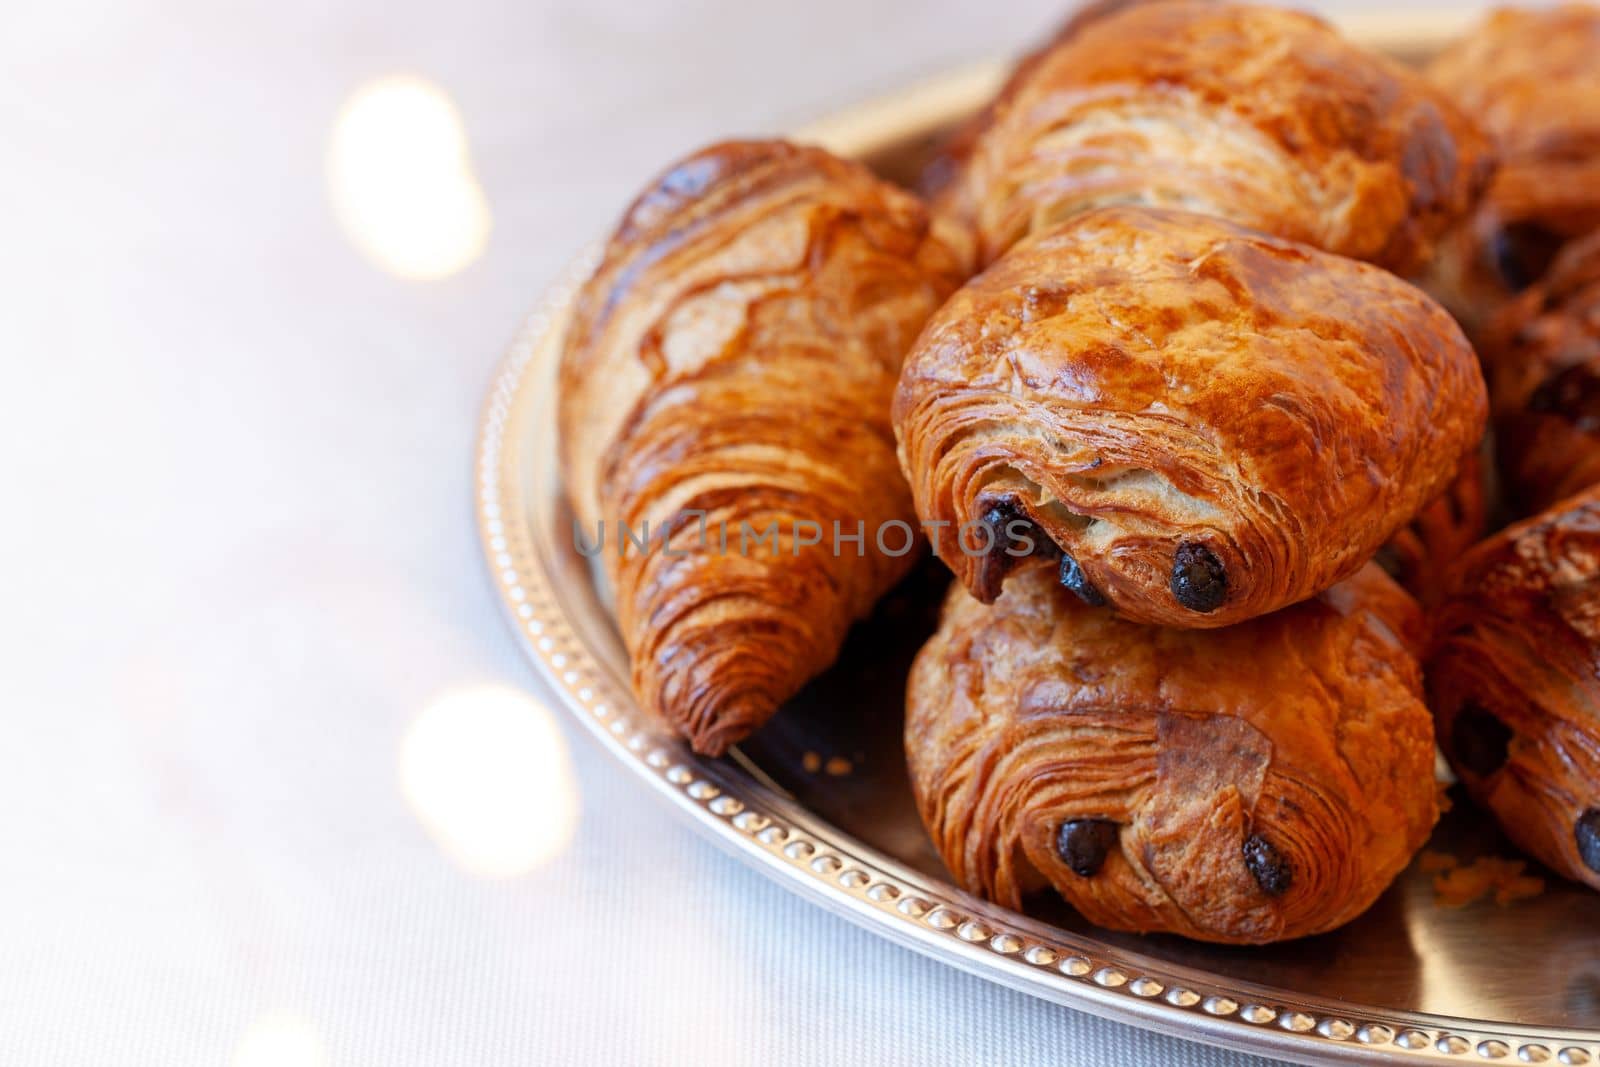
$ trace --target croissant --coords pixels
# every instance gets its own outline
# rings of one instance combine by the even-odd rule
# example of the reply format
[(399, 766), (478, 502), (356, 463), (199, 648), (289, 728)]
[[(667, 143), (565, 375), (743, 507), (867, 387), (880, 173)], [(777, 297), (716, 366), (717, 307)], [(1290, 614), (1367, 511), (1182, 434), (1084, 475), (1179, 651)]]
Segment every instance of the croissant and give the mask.
[(1493, 814), (1511, 839), (1553, 870), (1600, 890), (1600, 486), (1592, 487), (1538, 516), (1508, 528), (1463, 557), (1436, 619), (1437, 644), (1427, 663), (1427, 689), (1444, 753), (1475, 799)]
[(1477, 119), (1499, 143), (1500, 166), (1479, 209), (1441, 242), (1441, 252), (1426, 279), (1427, 287), (1460, 318), (1475, 339), (1501, 303), (1540, 278), (1563, 243), (1600, 226), (1600, 6), (1573, 4), (1545, 10), (1499, 9), (1436, 58), (1426, 71), (1427, 78)]
[(928, 213), (917, 199), (820, 150), (775, 142), (733, 142), (710, 147), (669, 168), (629, 209), (578, 299), (560, 369), (561, 459), (581, 549), (599, 554), (615, 594), (615, 611), (639, 702), (680, 730), (698, 751), (716, 755), (748, 733), (834, 658), (848, 628), (910, 566), (910, 495), (896, 464), (888, 408), (902, 356), (926, 318), (961, 280), (954, 255), (932, 231)]
[(1025, 59), (974, 128), (967, 129), (941, 166), (960, 165), (954, 179), (937, 173), (927, 184), (940, 190), (935, 208), (971, 228), (978, 264), (989, 264), (1020, 238), (1094, 206), (1124, 202), (1189, 209), (1408, 273), (1427, 262), (1439, 233), (1470, 209), (1492, 166), (1485, 139), (1475, 126), (1416, 74), (1347, 42), (1325, 22), (1301, 13), (1228, 3), (1171, 2), (1116, 5), (1068, 25), (1047, 48)]
[(1166, 210), (1114, 206), (1089, 212), (1025, 241), (955, 294), (929, 322), (906, 360), (893, 407), (901, 461), (935, 548), (979, 601), (992, 602), (1017, 561), (1037, 554), (1057, 559), (1061, 581), (1090, 604), (1108, 603), (1130, 620), (1188, 627), (1226, 626), (1301, 600), (1353, 573), (1422, 506), (1442, 492), (1482, 433), (1487, 402), (1475, 355), (1448, 314), (1418, 290), (1383, 270), (1202, 216)]
[(1502, 474), (1521, 515), (1535, 514), (1600, 479), (1600, 232), (1566, 245), (1543, 280), (1511, 302), (1492, 321), (1480, 350), (1485, 364)]
[(1423, 624), (1416, 604), (1375, 566), (1296, 606), (1222, 630), (1179, 630), (1134, 624), (1088, 608), (1056, 583), (1050, 567), (1026, 565), (991, 609), (956, 588), (949, 596), (940, 628), (915, 660), (908, 688), (905, 740), (916, 804), (938, 851), (963, 888), (1017, 909), (1025, 894), (1049, 884), (1092, 923), (1121, 930), (1174, 933), (1209, 941), (1258, 944), (1329, 930), (1363, 913), (1422, 845), (1437, 817), (1431, 722), (1421, 697), (1421, 673), (1411, 649)]

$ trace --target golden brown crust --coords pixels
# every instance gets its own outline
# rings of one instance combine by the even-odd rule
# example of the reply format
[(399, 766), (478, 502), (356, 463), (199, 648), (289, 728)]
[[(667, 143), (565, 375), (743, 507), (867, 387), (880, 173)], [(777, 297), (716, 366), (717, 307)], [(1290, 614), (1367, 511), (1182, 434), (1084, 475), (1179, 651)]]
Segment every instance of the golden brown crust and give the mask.
[[(1437, 817), (1431, 724), (1421, 700), (1421, 673), (1406, 644), (1422, 625), (1414, 602), (1374, 566), (1295, 608), (1226, 629), (1199, 632), (1140, 626), (1085, 607), (1053, 581), (1050, 569), (1030, 564), (990, 609), (954, 589), (940, 629), (918, 656), (909, 683), (905, 742), (918, 806), (935, 844), (960, 885), (1012, 908), (1043, 878), (1089, 920), (1103, 926), (1143, 932), (1166, 931), (1214, 942), (1263, 943), (1330, 930), (1364, 911), (1419, 849)], [(1101, 856), (1061, 851), (1063, 825), (1108, 824)]]
[(1499, 169), (1477, 214), (1447, 239), (1427, 285), (1463, 322), (1474, 337), (1504, 300), (1537, 279), (1561, 244), (1600, 226), (1600, 6), (1575, 4), (1545, 10), (1507, 9), (1497, 10), (1433, 61), (1426, 76), (1480, 123), (1499, 145)]
[[(1029, 520), (1042, 530), (1036, 549), (1062, 549), (1080, 568), (1086, 596), (1103, 598), (1130, 620), (1189, 627), (1222, 627), (1300, 600), (1353, 573), (1391, 534), (1441, 491), (1482, 434), (1486, 403), (1475, 356), (1448, 315), (1418, 290), (1377, 268), (1208, 218), (1174, 211), (1119, 207), (1092, 211), (1023, 243), (954, 295), (928, 324), (906, 361), (895, 399), (895, 426), (920, 519), (935, 532), (941, 554), (974, 596), (992, 601), (1020, 545), (985, 554), (960, 549), (953, 531), (999, 518)], [(987, 539), (973, 534), (963, 544), (980, 549)]]
[(1494, 463), (1488, 438), (1466, 456), (1446, 490), (1425, 507), (1384, 545), (1375, 558), (1384, 570), (1424, 605), (1432, 605), (1442, 593), (1448, 572), (1487, 532), (1491, 490), (1489, 478)]
[[(902, 356), (927, 316), (959, 280), (953, 254), (931, 233), (928, 213), (915, 198), (820, 150), (773, 142), (733, 142), (708, 148), (671, 168), (633, 204), (579, 298), (561, 368), (560, 425), (565, 481), (584, 541), (592, 545), (603, 521), (610, 536), (602, 552), (640, 703), (673, 723), (702, 752), (717, 754), (756, 727), (834, 657), (847, 629), (904, 571), (912, 559), (879, 551), (872, 533), (891, 520), (912, 521), (909, 493), (896, 465), (887, 410)], [(866, 542), (833, 551), (833, 523), (849, 536), (863, 522)], [(620, 525), (652, 541), (647, 552), (629, 542)], [(776, 523), (776, 542), (761, 536)]]
[(1489, 539), (1462, 560), (1434, 622), (1438, 642), (1427, 666), (1427, 685), (1442, 748), (1468, 789), (1497, 818), (1508, 837), (1552, 869), (1600, 890), (1600, 489), (1598, 485)]
[[(1056, 48), (1089, 25), (1139, 4), (1178, 2), (1175, 0), (1093, 0), (1078, 7), (1039, 45), (1024, 54), (1015, 64), (1001, 88), (983, 107), (962, 121), (945, 136), (919, 176), (917, 186), (920, 194), (949, 208), (954, 207), (954, 202), (941, 200), (961, 176), (980, 138), (994, 121), (996, 113), (1008, 106), (1010, 100), (1029, 85), (1034, 68)], [(962, 221), (969, 222), (964, 211), (950, 211), (951, 217), (963, 216)]]
[(1493, 320), (1480, 347), (1488, 380), (1502, 477), (1519, 515), (1536, 513), (1600, 480), (1600, 229), (1566, 247), (1543, 280), (1507, 305)]
[(1181, 208), (1213, 215), (1402, 272), (1414, 271), (1429, 259), (1436, 236), (1468, 211), (1489, 174), (1486, 142), (1475, 126), (1415, 74), (1349, 43), (1321, 19), (1289, 11), (1222, 3), (1139, 3), (1076, 26), (1024, 63), (969, 136), (960, 177), (946, 185), (935, 206), (975, 230), (979, 265), (991, 262), (1022, 237), (1094, 206), (1122, 202)]

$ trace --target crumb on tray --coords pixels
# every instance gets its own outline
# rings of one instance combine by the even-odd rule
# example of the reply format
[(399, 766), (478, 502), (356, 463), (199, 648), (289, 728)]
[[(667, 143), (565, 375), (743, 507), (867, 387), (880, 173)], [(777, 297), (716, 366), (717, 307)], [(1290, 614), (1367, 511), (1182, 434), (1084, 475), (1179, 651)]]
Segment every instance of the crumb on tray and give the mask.
[(1526, 861), (1485, 855), (1462, 867), (1453, 857), (1427, 851), (1422, 858), (1423, 870), (1436, 872), (1433, 884), (1436, 904), (1448, 908), (1464, 907), (1491, 893), (1496, 904), (1502, 906), (1543, 893), (1544, 883), (1541, 878), (1525, 874)]
[(1435, 873), (1452, 869), (1458, 865), (1458, 860), (1450, 854), (1426, 850), (1421, 853), (1419, 860), (1419, 869), (1425, 873)]

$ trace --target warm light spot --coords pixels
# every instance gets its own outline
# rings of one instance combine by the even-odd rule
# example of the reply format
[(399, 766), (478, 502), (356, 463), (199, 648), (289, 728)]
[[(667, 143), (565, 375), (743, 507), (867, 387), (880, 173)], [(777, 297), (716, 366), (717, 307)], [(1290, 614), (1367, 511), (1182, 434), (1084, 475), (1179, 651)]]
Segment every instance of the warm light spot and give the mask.
[(325, 1067), (328, 1059), (319, 1034), (306, 1020), (290, 1015), (264, 1015), (254, 1021), (241, 1038), (230, 1060), (230, 1067)]
[(417, 77), (395, 76), (370, 83), (356, 91), (342, 106), (333, 127), (327, 165), (330, 198), (335, 215), (350, 241), (380, 268), (406, 279), (433, 280), (452, 275), (477, 259), (485, 247), (491, 224), (488, 204), (474, 175), (462, 118), (449, 96), (440, 88)]
[(526, 694), (506, 687), (485, 685), (447, 691), (428, 705), (410, 726), (402, 742), (399, 757), (400, 786), (417, 817), (444, 852), (468, 872), (485, 877), (510, 877), (528, 872), (560, 852), (570, 840), (577, 820), (578, 800), (565, 743), (550, 712)]

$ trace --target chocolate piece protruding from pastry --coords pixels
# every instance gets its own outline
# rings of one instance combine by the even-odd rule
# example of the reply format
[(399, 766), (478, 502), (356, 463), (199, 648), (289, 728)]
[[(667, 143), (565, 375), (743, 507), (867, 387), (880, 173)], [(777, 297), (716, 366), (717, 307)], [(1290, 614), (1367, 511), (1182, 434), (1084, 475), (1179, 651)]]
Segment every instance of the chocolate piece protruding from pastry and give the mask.
[[(901, 457), (924, 525), (954, 529), (982, 518), (998, 485), (1026, 504), (1035, 525), (1069, 557), (1108, 604), (1130, 620), (1183, 627), (1227, 626), (1304, 599), (1356, 571), (1396, 531), (1445, 490), (1483, 434), (1486, 399), (1477, 357), (1449, 315), (1417, 288), (1378, 268), (1200, 215), (1148, 208), (1109, 207), (1087, 212), (1023, 242), (953, 295), (930, 320), (906, 359), (893, 407)], [(991, 601), (1006, 577), (970, 558), (945, 552), (945, 561), (976, 598)], [(1023, 314), (1043, 277), (1060, 293), (1049, 313)]]
[(1062, 823), (1057, 835), (1057, 852), (1067, 867), (1080, 877), (1091, 877), (1101, 869), (1108, 854), (1117, 847), (1118, 824), (1110, 820), (1091, 818), (1070, 820)]
[(974, 235), (976, 264), (989, 265), (1020, 239), (1086, 210), (1117, 202), (1190, 210), (1408, 273), (1429, 260), (1436, 237), (1470, 210), (1490, 174), (1489, 144), (1475, 124), (1416, 73), (1347, 41), (1329, 23), (1305, 13), (1234, 3), (1174, 2), (1109, 5), (1065, 27), (1049, 45), (1026, 58), (978, 119), (962, 131), (937, 168), (935, 209), (964, 224)]
[(1466, 701), (1457, 712), (1451, 728), (1450, 746), (1459, 764), (1479, 777), (1485, 777), (1499, 770), (1507, 760), (1513, 732), (1506, 724), (1476, 701)]
[(1012, 568), (1015, 560), (1006, 553), (1008, 538), (1004, 531), (1007, 512), (1003, 506), (997, 505), (984, 512), (981, 520), (988, 533), (987, 549), (975, 564), (974, 582), (981, 588), (988, 591), (991, 597), (998, 594), (1005, 576)]
[(1492, 229), (1489, 252), (1492, 257), (1495, 270), (1509, 293), (1520, 292), (1539, 281), (1546, 273), (1566, 239), (1536, 224), (1523, 223), (1497, 226)]
[(1581, 862), (1592, 871), (1600, 875), (1600, 808), (1590, 808), (1579, 817), (1574, 828), (1574, 834)]
[(1479, 349), (1486, 370), (1502, 482), (1518, 516), (1536, 513), (1600, 480), (1600, 229), (1566, 246), (1542, 281), (1505, 306), (1486, 330)]
[(1600, 870), (1593, 862), (1593, 811), (1600, 806), (1600, 484), (1483, 541), (1461, 560), (1434, 615), (1435, 642), (1426, 669), (1428, 693), (1445, 755), (1474, 799), (1492, 814), (1511, 840), (1553, 870), (1600, 890)]
[(998, 594), (1005, 577), (1021, 560), (1029, 558), (1055, 558), (1061, 554), (1060, 550), (1033, 522), (1027, 511), (1015, 497), (1003, 497), (995, 500), (982, 514), (981, 521), (987, 532), (986, 550), (975, 562), (977, 584), (987, 592), (990, 599)]
[(1059, 565), (1059, 580), (1062, 586), (1075, 594), (1086, 604), (1092, 606), (1101, 606), (1105, 604), (1105, 599), (1089, 580), (1075, 559), (1070, 555), (1062, 553)]
[(1270, 842), (1258, 834), (1253, 834), (1244, 841), (1242, 855), (1245, 863), (1263, 892), (1272, 897), (1280, 896), (1288, 891), (1293, 881), (1292, 869)]
[[(561, 364), (559, 426), (565, 486), (584, 537), (610, 532), (599, 556), (615, 594), (615, 611), (640, 705), (665, 719), (703, 753), (718, 754), (754, 729), (835, 657), (848, 628), (912, 565), (914, 553), (892, 554), (875, 535), (889, 523), (915, 524), (908, 491), (896, 463), (888, 407), (903, 354), (928, 316), (961, 279), (959, 263), (920, 201), (853, 164), (816, 149), (772, 141), (717, 144), (678, 163), (630, 207), (577, 300)], [(863, 550), (832, 550), (836, 530), (865, 531)], [(629, 543), (623, 530), (648, 534), (648, 551)]]
[(939, 629), (919, 653), (908, 682), (905, 744), (913, 791), (933, 843), (959, 885), (1011, 908), (1045, 882), (1092, 923), (1122, 930), (1172, 933), (1222, 943), (1261, 943), (1326, 931), (1360, 914), (1398, 874), (1427, 837), (1437, 814), (1432, 723), (1422, 701), (1420, 668), (1410, 649), (1423, 620), (1415, 602), (1375, 566), (1291, 608), (1223, 629), (1189, 630), (1135, 624), (1084, 604), (1057, 581), (1057, 568), (1034, 562), (1019, 567), (991, 607), (953, 585)]
[(1204, 613), (1215, 611), (1226, 599), (1227, 581), (1225, 567), (1204, 545), (1192, 542), (1185, 542), (1178, 545), (1169, 581), (1170, 590), (1181, 605), (1193, 611)]
[(1600, 227), (1600, 5), (1566, 4), (1543, 10), (1502, 8), (1491, 13), (1432, 61), (1425, 77), (1482, 125), (1498, 144), (1499, 166), (1477, 210), (1440, 240), (1440, 253), (1422, 283), (1458, 317), (1475, 342), (1508, 299), (1538, 281), (1563, 245)]

